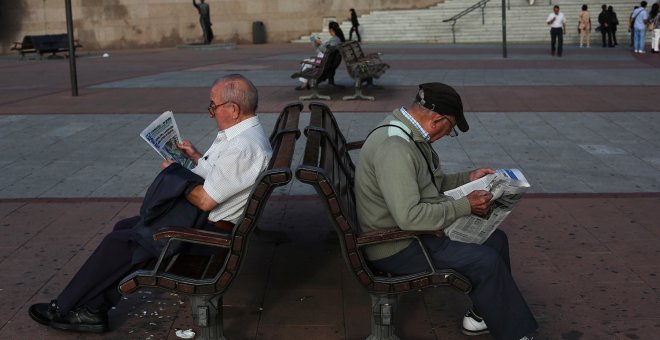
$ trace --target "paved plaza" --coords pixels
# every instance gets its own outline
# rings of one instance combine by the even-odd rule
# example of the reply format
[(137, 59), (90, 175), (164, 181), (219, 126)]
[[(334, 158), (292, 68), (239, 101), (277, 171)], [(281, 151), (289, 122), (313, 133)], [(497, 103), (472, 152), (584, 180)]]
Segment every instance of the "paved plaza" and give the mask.
[[(341, 101), (342, 96), (352, 94), (352, 83), (342, 63), (335, 78), (343, 90), (321, 85), (320, 92), (334, 98), (325, 102), (333, 111), (348, 140), (364, 139), (374, 125), (395, 108), (411, 103), (418, 83), (438, 81), (454, 86), (462, 96), (471, 131), (433, 144), (447, 173), (485, 166), (520, 168), (533, 186), (502, 227), (510, 237), (514, 276), (541, 325), (534, 339), (651, 339), (660, 328), (660, 224), (652, 213), (660, 207), (660, 56), (652, 54), (634, 55), (624, 47), (612, 49), (565, 47), (564, 58), (551, 57), (547, 45), (510, 45), (505, 60), (499, 45), (366, 45), (367, 52), (380, 52), (391, 68), (364, 91), (376, 101)], [(178, 48), (120, 51), (79, 52), (77, 62), (79, 97), (71, 97), (68, 59), (21, 60), (15, 55), (0, 56), (0, 270), (0, 339), (34, 338), (175, 339), (175, 329), (194, 328), (186, 298), (158, 290), (143, 290), (127, 297), (112, 313), (111, 333), (93, 336), (59, 332), (37, 325), (26, 315), (29, 305), (54, 298), (117, 220), (137, 214), (143, 194), (159, 170), (160, 158), (138, 135), (162, 111), (173, 110), (182, 135), (205, 151), (217, 132), (206, 110), (210, 85), (218, 76), (239, 72), (253, 81), (260, 91), (259, 117), (269, 133), (281, 108), (307, 92), (293, 90), (298, 81), (289, 77), (312, 52), (308, 44), (264, 44), (212, 49)], [(226, 335), (231, 339), (364, 339), (369, 333), (369, 297), (347, 270), (320, 201), (312, 188), (295, 180), (289, 186), (276, 189), (263, 217), (262, 229), (284, 231), (290, 240), (279, 244), (253, 236), (243, 270), (224, 298)], [(402, 295), (396, 325), (401, 339), (465, 339), (458, 329), (462, 314), (469, 305), (467, 297), (445, 287)], [(292, 167), (300, 163), (305, 137), (298, 141)], [(301, 118), (300, 129), (310, 120), (307, 107)]]

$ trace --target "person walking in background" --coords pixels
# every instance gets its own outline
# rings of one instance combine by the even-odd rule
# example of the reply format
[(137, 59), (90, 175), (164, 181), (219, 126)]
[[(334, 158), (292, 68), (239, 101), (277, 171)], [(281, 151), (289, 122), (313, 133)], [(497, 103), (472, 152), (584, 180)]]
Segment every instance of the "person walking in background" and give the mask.
[(197, 10), (199, 14), (199, 18), (201, 27), (203, 32), (204, 44), (210, 44), (213, 39), (213, 33), (211, 28), (212, 24), (210, 20), (210, 9), (209, 5), (205, 3), (205, 0), (201, 0), (198, 5), (195, 0), (193, 0), (193, 4)]
[(649, 17), (649, 21), (653, 26), (651, 44), (653, 53), (657, 53), (660, 52), (660, 46), (659, 48), (660, 38), (660, 4), (656, 3), (652, 5)]
[(580, 36), (580, 40), (579, 47), (582, 48), (584, 44), (585, 36), (586, 38), (586, 47), (590, 49), (590, 33), (592, 28), (591, 23), (590, 15), (588, 11), (588, 5), (584, 4), (581, 11), (579, 15), (579, 19), (578, 28)]
[(614, 47), (618, 45), (616, 34), (617, 28), (619, 24), (618, 18), (616, 14), (613, 9), (613, 6), (608, 6), (608, 12), (609, 26), (612, 39)]
[(601, 32), (602, 38), (602, 48), (608, 47), (612, 47), (614, 46), (612, 42), (612, 37), (609, 25), (610, 22), (609, 13), (607, 10), (607, 5), (604, 4), (601, 6), (602, 10), (598, 17), (598, 21), (600, 25)]
[(649, 15), (646, 11), (647, 3), (646, 1), (642, 1), (639, 8), (634, 11), (631, 16), (631, 21), (633, 26), (634, 32), (634, 53), (645, 53), (645, 35), (649, 21)]
[(354, 32), (356, 33), (357, 41), (361, 43), (361, 39), (359, 31), (359, 23), (358, 18), (356, 12), (353, 8), (350, 9), (351, 17), (351, 22), (352, 26), (350, 30), (349, 36), (349, 40), (352, 40), (353, 31)]
[(553, 12), (549, 14), (546, 21), (547, 25), (551, 26), (551, 53), (554, 57), (556, 51), (558, 57), (562, 57), (563, 47), (563, 36), (566, 31), (566, 19), (563, 13), (560, 12), (559, 6), (555, 5), (553, 8)]
[(628, 30), (628, 31), (630, 34), (630, 47), (633, 47), (634, 45), (634, 29), (632, 19), (632, 14), (640, 7), (638, 6), (634, 6), (633, 13), (632, 11), (629, 17)]

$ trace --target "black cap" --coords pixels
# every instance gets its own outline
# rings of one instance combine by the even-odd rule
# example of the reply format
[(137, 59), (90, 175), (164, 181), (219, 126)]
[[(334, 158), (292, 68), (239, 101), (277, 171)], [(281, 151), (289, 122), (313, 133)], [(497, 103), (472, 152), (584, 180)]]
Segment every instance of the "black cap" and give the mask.
[(419, 90), (416, 97), (416, 102), (428, 109), (442, 115), (454, 116), (456, 120), (456, 124), (461, 131), (464, 132), (468, 131), (469, 126), (464, 116), (462, 102), (459, 94), (451, 87), (445, 84), (439, 83), (425, 83), (419, 85)]

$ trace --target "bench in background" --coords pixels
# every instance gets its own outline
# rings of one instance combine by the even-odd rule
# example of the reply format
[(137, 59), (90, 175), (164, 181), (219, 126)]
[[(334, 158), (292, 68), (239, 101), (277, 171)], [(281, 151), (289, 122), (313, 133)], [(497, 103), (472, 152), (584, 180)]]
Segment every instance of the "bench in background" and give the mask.
[(374, 78), (379, 78), (386, 70), (390, 68), (389, 64), (384, 63), (380, 58), (380, 54), (373, 54), (365, 55), (359, 42), (355, 41), (346, 41), (340, 45), (340, 52), (346, 65), (349, 76), (354, 80), (355, 94), (350, 96), (344, 96), (343, 100), (363, 99), (370, 100), (375, 100), (374, 96), (367, 96), (362, 93), (363, 83), (365, 82), (372, 83)]
[(342, 58), (339, 50), (332, 46), (328, 46), (323, 56), (320, 60), (316, 56), (309, 59), (313, 61), (302, 61), (303, 65), (309, 66), (302, 69), (302, 70), (291, 75), (292, 78), (296, 78), (301, 77), (307, 79), (312, 91), (312, 95), (300, 96), (298, 100), (309, 100), (313, 99), (330, 100), (330, 96), (318, 94), (318, 84), (326, 80), (332, 80), (334, 83), (334, 76), (336, 69), (341, 62)]
[[(30, 54), (32, 53), (39, 54), (40, 58), (49, 53), (53, 56), (60, 52), (69, 52), (69, 40), (67, 34), (56, 34), (54, 35), (26, 35), (21, 42), (14, 42), (14, 46), (10, 49), (18, 51), (21, 55), (21, 58), (24, 58), (26, 54)], [(74, 48), (82, 47), (77, 40), (74, 40)]]
[[(307, 138), (302, 164), (296, 170), (296, 178), (303, 182), (314, 186), (323, 203), (338, 234), (343, 256), (352, 274), (369, 293), (372, 301), (371, 334), (367, 340), (391, 340), (398, 339), (394, 333), (394, 320), (397, 303), (397, 296), (402, 293), (438, 286), (451, 286), (466, 294), (471, 291), (471, 282), (453, 269), (438, 269), (434, 267), (418, 236), (425, 232), (405, 231), (393, 225), (393, 229), (374, 232), (361, 232), (357, 221), (354, 192), (354, 179), (355, 167), (348, 151), (357, 147), (361, 147), (362, 143), (347, 143), (330, 109), (322, 103), (310, 103), (311, 112), (310, 125), (303, 130)], [(362, 250), (369, 245), (403, 239), (412, 239), (419, 242), (429, 265), (427, 271), (405, 276), (394, 276), (388, 273), (377, 273), (371, 270)]]
[[(125, 277), (119, 284), (119, 291), (123, 294), (129, 294), (141, 288), (157, 287), (185, 295), (190, 297), (194, 322), (200, 329), (197, 339), (224, 339), (222, 308), (222, 297), (238, 274), (239, 270), (247, 251), (248, 241), (274, 188), (289, 183), (292, 177), (290, 168), (296, 140), (301, 135), (298, 126), (299, 116), (303, 107), (300, 102), (285, 107), (279, 117), (270, 138), (273, 154), (267, 169), (261, 174), (249, 197), (244, 214), (233, 229), (231, 234), (194, 229), (176, 228), (165, 229), (154, 234), (154, 240), (167, 239), (168, 243), (153, 267), (146, 269), (139, 269)], [(209, 249), (213, 251), (203, 255), (182, 252), (170, 257), (166, 256), (168, 249), (173, 242), (181, 242), (186, 246), (204, 246), (207, 253)]]

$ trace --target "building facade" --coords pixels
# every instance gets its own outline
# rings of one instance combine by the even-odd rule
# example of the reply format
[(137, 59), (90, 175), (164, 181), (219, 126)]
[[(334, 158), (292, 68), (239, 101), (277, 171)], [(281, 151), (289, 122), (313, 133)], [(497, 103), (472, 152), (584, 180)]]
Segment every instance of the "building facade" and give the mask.
[[(201, 42), (202, 34), (197, 11), (190, 0), (71, 0), (75, 38), (88, 50), (165, 47)], [(349, 17), (349, 9), (354, 7), (359, 14), (381, 9), (425, 8), (442, 1), (436, 0), (315, 0), (311, 1), (289, 0), (206, 0), (210, 8), (214, 42), (252, 43), (253, 22), (263, 22), (267, 42), (288, 42), (310, 32), (320, 30), (325, 19), (330, 18), (345, 20)], [(15, 0), (0, 2), (0, 53), (9, 53), (13, 42), (22, 40), (23, 35), (57, 34), (66, 32), (65, 0)]]

